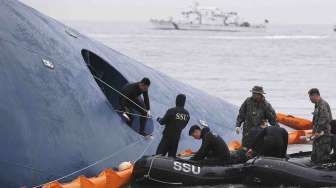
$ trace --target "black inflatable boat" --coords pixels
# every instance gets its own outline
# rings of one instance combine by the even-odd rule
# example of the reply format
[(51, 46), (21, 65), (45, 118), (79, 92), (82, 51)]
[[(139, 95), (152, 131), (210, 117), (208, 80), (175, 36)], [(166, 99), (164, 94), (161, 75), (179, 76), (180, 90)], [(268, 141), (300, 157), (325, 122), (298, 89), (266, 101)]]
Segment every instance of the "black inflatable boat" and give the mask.
[(249, 160), (245, 165), (244, 171), (246, 175), (245, 180), (244, 178), (245, 183), (272, 186), (282, 185), (289, 186), (316, 187), (325, 187), (336, 186), (336, 163), (328, 163), (321, 165), (313, 165), (310, 160), (310, 157), (303, 157), (287, 159), (283, 159), (267, 157), (260, 157), (255, 159)]
[(134, 177), (136, 181), (152, 181), (161, 183), (179, 185), (177, 184), (190, 185), (220, 184), (229, 183), (234, 183), (242, 181), (243, 173), (243, 164), (235, 164), (223, 166), (205, 166), (197, 164), (192, 163), (189, 161), (177, 158), (171, 158), (159, 156), (145, 156), (136, 162), (134, 168)]
[(267, 186), (277, 186), (281, 185), (290, 186), (313, 187), (336, 187), (336, 162), (332, 162), (320, 165), (315, 165), (311, 163), (309, 154), (291, 155), (291, 159), (283, 159), (268, 157), (260, 157), (250, 160), (243, 164), (232, 164), (224, 166), (207, 166), (198, 164), (185, 160), (177, 158), (170, 158), (159, 156), (146, 156), (137, 161), (134, 167), (134, 177), (136, 181), (152, 181), (167, 184), (201, 185), (235, 183), (240, 183)]

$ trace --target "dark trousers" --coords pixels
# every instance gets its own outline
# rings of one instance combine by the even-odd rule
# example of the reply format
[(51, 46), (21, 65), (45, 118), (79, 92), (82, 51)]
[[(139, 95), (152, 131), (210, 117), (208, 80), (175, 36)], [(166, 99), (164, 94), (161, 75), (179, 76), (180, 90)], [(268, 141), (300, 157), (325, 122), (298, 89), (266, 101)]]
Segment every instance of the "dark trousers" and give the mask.
[(315, 163), (321, 163), (326, 162), (330, 159), (330, 155), (332, 148), (332, 137), (328, 135), (323, 135), (319, 137), (315, 139), (314, 138), (312, 152), (311, 156), (311, 160)]
[[(121, 99), (120, 102), (121, 110), (127, 112), (132, 112), (133, 110), (139, 112), (142, 117), (140, 117), (140, 126), (139, 131), (140, 133), (144, 133), (145, 128), (147, 120), (147, 112), (143, 109), (147, 109), (146, 108), (144, 104), (141, 100), (137, 99), (132, 99), (133, 103), (125, 99)], [(130, 119), (133, 119), (131, 115), (128, 115), (132, 118)], [(137, 105), (133, 104), (136, 103)], [(130, 123), (131, 125), (131, 122)]]
[(251, 128), (246, 125), (243, 125), (242, 140), (242, 145), (243, 147), (250, 148), (250, 145), (251, 147), (253, 140), (254, 142), (254, 137), (257, 135), (252, 135), (251, 137), (250, 132)]
[(176, 155), (178, 147), (179, 139), (170, 139), (163, 136), (158, 146), (156, 153), (156, 155), (162, 155), (164, 156), (168, 154), (169, 157), (176, 157)]

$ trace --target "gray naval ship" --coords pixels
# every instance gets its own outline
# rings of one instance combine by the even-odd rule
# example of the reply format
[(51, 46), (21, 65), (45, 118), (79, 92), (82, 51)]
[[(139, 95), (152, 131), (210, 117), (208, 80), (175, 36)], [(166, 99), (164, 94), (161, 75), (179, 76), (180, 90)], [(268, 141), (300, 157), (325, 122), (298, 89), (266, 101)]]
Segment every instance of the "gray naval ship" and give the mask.
[[(0, 187), (5, 188), (32, 187), (63, 177), (62, 181), (69, 181), (81, 175), (92, 176), (107, 168), (116, 166), (123, 161), (133, 161), (142, 156), (153, 154), (161, 137), (162, 128), (154, 119), (147, 122), (146, 131), (152, 134), (153, 139), (145, 139), (132, 129), (137, 129), (137, 122), (135, 118), (133, 127), (129, 127), (116, 110), (118, 106), (119, 90), (127, 83), (138, 81), (145, 76), (150, 78), (152, 82), (149, 94), (153, 117), (162, 116), (167, 109), (174, 106), (175, 96), (179, 93), (187, 94), (187, 101), (186, 108), (190, 111), (191, 120), (188, 126), (195, 124), (200, 120), (206, 121), (212, 130), (221, 135), (227, 141), (239, 138), (233, 134), (234, 122), (237, 111), (237, 107), (192, 87), (179, 82), (141, 63), (87, 37), (59, 22), (15, 0), (0, 0), (0, 110), (0, 146), (1, 150), (0, 159)], [(178, 150), (189, 148), (195, 149), (199, 146), (184, 131)]]

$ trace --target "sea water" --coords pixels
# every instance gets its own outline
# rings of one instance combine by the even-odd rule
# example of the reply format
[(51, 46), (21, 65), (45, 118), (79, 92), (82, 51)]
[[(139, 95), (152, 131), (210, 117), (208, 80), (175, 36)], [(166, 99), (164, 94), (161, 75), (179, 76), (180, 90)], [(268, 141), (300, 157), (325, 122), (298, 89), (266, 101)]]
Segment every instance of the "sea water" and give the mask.
[(239, 106), (246, 97), (250, 96), (250, 90), (255, 85), (262, 85), (266, 93), (266, 99), (270, 102), (277, 112), (283, 112), (308, 118), (312, 117), (313, 106), (310, 102), (307, 93), (310, 88), (315, 87), (319, 88), (322, 96), (331, 106), (334, 112), (336, 108), (336, 33), (331, 25), (269, 25), (266, 30), (247, 32), (184, 31), (174, 30), (161, 30), (153, 29), (149, 23), (102, 23), (70, 22), (69, 24), (89, 36), (105, 44), (110, 47), (176, 79)]
[[(250, 90), (255, 85), (262, 85), (266, 93), (266, 98), (272, 105), (277, 112), (282, 112), (311, 119), (314, 106), (309, 100), (307, 93), (309, 89), (315, 87), (319, 88), (322, 96), (330, 105), (335, 117), (336, 103), (336, 33), (331, 25), (269, 25), (266, 30), (247, 32), (184, 31), (172, 30), (161, 30), (153, 29), (149, 23), (104, 23), (68, 22), (69, 25), (112, 48), (176, 79), (239, 106), (246, 98), (251, 95)], [(221, 185), (217, 187), (242, 187), (242, 185)]]

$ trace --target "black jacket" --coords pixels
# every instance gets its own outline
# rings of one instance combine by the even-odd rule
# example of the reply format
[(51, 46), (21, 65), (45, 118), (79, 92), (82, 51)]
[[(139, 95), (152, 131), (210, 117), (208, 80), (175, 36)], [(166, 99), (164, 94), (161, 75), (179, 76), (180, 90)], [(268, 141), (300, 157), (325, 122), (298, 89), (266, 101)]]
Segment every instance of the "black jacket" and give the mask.
[[(137, 101), (139, 96), (142, 95), (143, 95), (143, 97), (146, 109), (148, 110), (150, 109), (150, 105), (149, 101), (148, 92), (142, 92), (139, 87), (139, 82), (135, 82), (137, 83), (128, 84), (122, 89), (121, 93), (126, 96), (130, 99), (134, 101)], [(122, 96), (120, 96), (121, 105), (124, 106), (128, 106), (125, 104), (129, 104), (130, 102), (129, 100)]]
[(288, 143), (288, 133), (284, 128), (275, 126), (269, 126), (260, 131), (260, 132), (255, 139), (251, 146), (251, 148), (255, 150), (259, 148), (258, 150), (262, 150), (260, 151), (261, 153), (268, 152), (264, 150), (277, 150), (279, 156), (284, 157), (285, 157), (287, 149)]
[(189, 112), (185, 109), (184, 108), (185, 101), (186, 99), (185, 95), (181, 94), (177, 96), (176, 101), (176, 107), (172, 108), (169, 109), (166, 113), (162, 119), (159, 119), (159, 123), (162, 125), (165, 125), (165, 128), (163, 132), (163, 136), (168, 139), (179, 139), (182, 131), (185, 128), (189, 121), (190, 117)]
[[(209, 158), (213, 158), (221, 160), (224, 162), (230, 160), (230, 152), (228, 147), (224, 140), (219, 136), (212, 133), (211, 133), (209, 128), (205, 127), (206, 128), (203, 128), (201, 133), (202, 143), (201, 147), (191, 159), (197, 161), (202, 160), (207, 157)], [(211, 153), (211, 156), (208, 155)]]
[(260, 147), (257, 146), (261, 146), (259, 145), (263, 143), (259, 143), (260, 141), (261, 140), (256, 141), (257, 138), (260, 133), (263, 132), (264, 129), (259, 126), (256, 127), (253, 127), (249, 132), (249, 133), (246, 138), (247, 142), (246, 148), (248, 148), (248, 149), (252, 148), (252, 144), (254, 145), (254, 148), (253, 148), (255, 151), (259, 151)]

